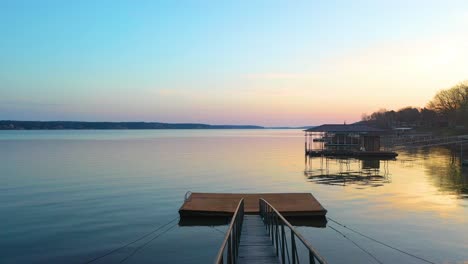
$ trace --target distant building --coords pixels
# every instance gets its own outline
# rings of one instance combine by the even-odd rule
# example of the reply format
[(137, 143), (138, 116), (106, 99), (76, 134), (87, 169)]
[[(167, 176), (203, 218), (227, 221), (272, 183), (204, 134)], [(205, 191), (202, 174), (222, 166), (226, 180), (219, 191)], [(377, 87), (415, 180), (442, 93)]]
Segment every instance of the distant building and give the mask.
[(381, 151), (381, 136), (388, 131), (362, 124), (352, 124), (348, 125), (344, 124), (325, 124), (320, 126), (305, 130), (305, 150), (307, 155), (322, 155), (345, 156), (391, 156), (395, 157), (397, 154), (393, 152), (389, 152)]
[(405, 135), (413, 131), (413, 128), (409, 127), (397, 127), (393, 128), (394, 133), (398, 136)]

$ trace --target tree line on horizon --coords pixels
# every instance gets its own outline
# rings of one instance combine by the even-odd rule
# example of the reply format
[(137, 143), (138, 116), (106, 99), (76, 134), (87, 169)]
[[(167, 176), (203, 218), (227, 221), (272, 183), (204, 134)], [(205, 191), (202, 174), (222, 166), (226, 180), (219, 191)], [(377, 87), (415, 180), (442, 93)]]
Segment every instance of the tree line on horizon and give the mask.
[(375, 112), (370, 115), (363, 114), (362, 121), (380, 128), (389, 129), (397, 127), (416, 127), (433, 128), (437, 127), (460, 128), (468, 128), (468, 81), (464, 81), (448, 89), (442, 90), (436, 93), (432, 100), (428, 102), (426, 107), (420, 108), (408, 106), (396, 111), (383, 109)]

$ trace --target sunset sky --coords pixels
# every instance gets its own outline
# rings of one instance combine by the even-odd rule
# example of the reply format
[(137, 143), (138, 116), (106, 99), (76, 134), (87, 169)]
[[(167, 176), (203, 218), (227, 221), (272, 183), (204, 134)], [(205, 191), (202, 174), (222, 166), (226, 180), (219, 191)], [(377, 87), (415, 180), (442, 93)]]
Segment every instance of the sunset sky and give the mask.
[(215, 124), (253, 124), (269, 126), (296, 126), (359, 121), (363, 113), (370, 113), (381, 108), (396, 109), (407, 106), (424, 107), (438, 90), (448, 88), (468, 78), (468, 1), (370, 1), (79, 1), (42, 1), (5, 0), (0, 2), (0, 120), (153, 121), (177, 123), (184, 122), (197, 122)]

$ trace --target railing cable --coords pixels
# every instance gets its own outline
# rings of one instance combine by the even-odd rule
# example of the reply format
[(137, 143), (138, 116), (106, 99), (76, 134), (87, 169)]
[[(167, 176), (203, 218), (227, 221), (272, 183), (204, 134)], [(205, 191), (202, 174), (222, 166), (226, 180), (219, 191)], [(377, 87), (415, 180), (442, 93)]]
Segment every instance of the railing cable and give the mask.
[(211, 228), (224, 235), (225, 235), (225, 232), (213, 226), (208, 226)]
[(378, 259), (378, 258), (368, 251), (362, 247), (350, 238), (338, 230), (333, 227), (329, 225), (330, 228), (338, 233), (355, 245), (357, 247), (374, 259), (377, 263), (383, 264), (383, 262)]
[(329, 217), (327, 217), (327, 219), (343, 227), (370, 240), (387, 247), (400, 252), (401, 253), (405, 254), (414, 258), (416, 258), (422, 261), (433, 264), (437, 264), (436, 263), (426, 259), (422, 257), (420, 257), (410, 253), (403, 250), (390, 245), (380, 241), (376, 239), (366, 235), (339, 222)]
[(172, 229), (178, 224), (176, 223), (169, 228), (157, 235), (150, 240), (145, 243), (142, 245), (138, 247), (130, 254), (119, 262), (119, 263), (123, 263), (124, 262), (130, 258), (141, 249), (143, 248), (150, 243), (159, 237), (170, 231)]
[(135, 243), (162, 229), (163, 228), (176, 220), (180, 218), (179, 217), (178, 215), (177, 217), (173, 219), (161, 226), (138, 238), (137, 239), (122, 246), (114, 249), (113, 250), (88, 261), (84, 262), (84, 264), (92, 263), (93, 262), (112, 254)]

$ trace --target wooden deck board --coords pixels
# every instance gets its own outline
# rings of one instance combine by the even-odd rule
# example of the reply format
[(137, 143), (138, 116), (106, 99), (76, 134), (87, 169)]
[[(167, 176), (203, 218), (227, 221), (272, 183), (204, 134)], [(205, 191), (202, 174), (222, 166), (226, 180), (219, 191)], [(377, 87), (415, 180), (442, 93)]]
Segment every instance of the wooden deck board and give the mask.
[(179, 210), (180, 216), (197, 215), (232, 215), (234, 212), (241, 198), (244, 198), (245, 210), (246, 214), (259, 214), (259, 199), (263, 198), (273, 205), (279, 212), (285, 216), (324, 216), (327, 212), (323, 206), (309, 193), (250, 193), (246, 194), (238, 193), (192, 193), (188, 199), (184, 203)]
[(279, 263), (279, 259), (276, 255), (275, 248), (274, 248), (263, 223), (260, 216), (254, 215), (245, 215), (244, 218), (240, 242), (239, 248), (238, 263)]

